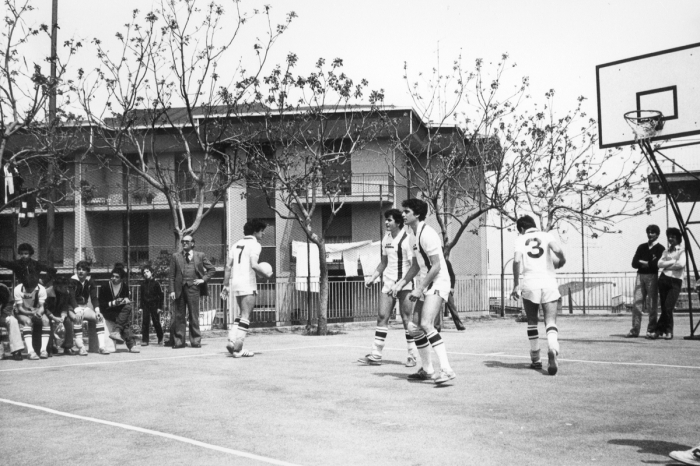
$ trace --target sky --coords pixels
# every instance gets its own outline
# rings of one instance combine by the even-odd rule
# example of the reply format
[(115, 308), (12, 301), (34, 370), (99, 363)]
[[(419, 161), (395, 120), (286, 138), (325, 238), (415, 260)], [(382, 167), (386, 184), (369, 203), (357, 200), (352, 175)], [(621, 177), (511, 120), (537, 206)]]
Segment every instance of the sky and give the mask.
[[(550, 89), (556, 90), (558, 108), (572, 109), (578, 96), (588, 97), (584, 108), (590, 116), (596, 115), (595, 65), (648, 53), (700, 42), (700, 0), (671, 0), (664, 2), (644, 0), (603, 1), (521, 0), (433, 0), (429, 2), (413, 0), (354, 0), (350, 2), (323, 0), (285, 0), (242, 1), (241, 8), (246, 9), (270, 4), (275, 21), (281, 22), (287, 12), (293, 10), (298, 16), (275, 46), (269, 64), (281, 63), (289, 52), (299, 55), (299, 71), (309, 71), (318, 58), (343, 58), (345, 72), (356, 80), (367, 78), (372, 89), (384, 88), (387, 104), (411, 106), (402, 76), (405, 62), (414, 76), (419, 71), (428, 72), (440, 62), (440, 69), (447, 71), (450, 63), (461, 54), (464, 65), (471, 66), (476, 58), (495, 63), (504, 52), (518, 66), (507, 73), (516, 83), (523, 75), (530, 78), (530, 93), (536, 101)], [(59, 0), (59, 42), (70, 37), (87, 41), (96, 36), (108, 45), (116, 31), (130, 19), (132, 9), (148, 10), (149, 0), (125, 0), (98, 3), (86, 0)], [(648, 222), (666, 226), (666, 214), (664, 208), (651, 216), (620, 222), (623, 233), (593, 241), (587, 246), (589, 269), (627, 271), (636, 245), (644, 240), (644, 229)], [(580, 242), (570, 231), (562, 240), (571, 247), (570, 266), (572, 271), (581, 269)], [(500, 256), (498, 232), (490, 231), (489, 236), (490, 272), (498, 273), (501, 264), (493, 258)], [(50, 22), (51, 0), (34, 1), (36, 22)], [(94, 49), (88, 43), (76, 63), (87, 67), (94, 56)], [(692, 150), (687, 150), (678, 156), (700, 168)], [(506, 233), (506, 257), (512, 257), (513, 233)]]

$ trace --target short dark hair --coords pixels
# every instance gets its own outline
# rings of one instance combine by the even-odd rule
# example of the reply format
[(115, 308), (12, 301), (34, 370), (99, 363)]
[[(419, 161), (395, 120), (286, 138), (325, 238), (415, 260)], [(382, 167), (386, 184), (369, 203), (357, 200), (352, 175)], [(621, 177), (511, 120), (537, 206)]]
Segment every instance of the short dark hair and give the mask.
[(76, 270), (79, 269), (83, 269), (90, 273), (91, 269), (91, 265), (90, 262), (86, 261), (82, 260), (84, 261), (79, 261), (76, 265)]
[(11, 294), (9, 288), (5, 285), (4, 284), (0, 284), (0, 307), (3, 307), (7, 305), (10, 301)]
[(656, 224), (652, 224), (646, 227), (646, 233), (655, 233), (656, 235), (660, 235), (660, 230), (659, 226), (655, 225)]
[(520, 231), (525, 231), (531, 228), (537, 228), (537, 225), (534, 219), (529, 215), (524, 215), (517, 219), (516, 224), (516, 228)]
[(677, 228), (671, 227), (666, 230), (666, 237), (673, 236), (677, 239), (679, 245), (682, 243), (683, 239), (681, 231)]
[(428, 204), (420, 199), (414, 198), (410, 198), (412, 199), (407, 199), (402, 202), (402, 207), (406, 208), (411, 209), (418, 218), (421, 221), (425, 220), (428, 212)]
[(22, 281), (23, 286), (27, 290), (32, 290), (36, 288), (39, 284), (39, 278), (37, 274), (31, 274), (31, 273), (26, 275)]
[(154, 271), (154, 270), (152, 266), (147, 264), (145, 265), (143, 265), (140, 270), (143, 275), (144, 270), (149, 270), (152, 274)]
[(118, 274), (119, 274), (121, 279), (124, 279), (125, 275), (126, 277), (126, 272), (123, 268), (119, 267), (114, 267), (110, 273), (111, 275)]
[(403, 217), (401, 213), (398, 209), (390, 209), (384, 212), (384, 218), (386, 219), (393, 218), (394, 222), (401, 227), (403, 227), (404, 223)]
[(28, 252), (30, 256), (35, 254), (35, 252), (33, 247), (28, 243), (23, 243), (18, 246), (18, 253), (27, 252)]
[(245, 223), (243, 230), (245, 235), (251, 235), (266, 229), (268, 225), (260, 219), (252, 219)]

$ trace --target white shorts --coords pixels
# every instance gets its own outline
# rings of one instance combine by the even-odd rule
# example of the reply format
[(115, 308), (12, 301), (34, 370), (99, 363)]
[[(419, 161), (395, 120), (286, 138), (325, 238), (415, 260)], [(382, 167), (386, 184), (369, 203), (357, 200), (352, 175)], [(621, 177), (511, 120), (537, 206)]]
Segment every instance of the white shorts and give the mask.
[(444, 301), (448, 300), (451, 289), (451, 285), (449, 281), (442, 281), (440, 282), (433, 282), (425, 291), (424, 289), (423, 295), (419, 300), (424, 301), (424, 296), (435, 295), (441, 297)]
[[(396, 283), (396, 281), (391, 279), (386, 279), (385, 277), (384, 282), (384, 284), (382, 289), (381, 292), (385, 294), (388, 294)], [(409, 291), (413, 290), (413, 281), (410, 281), (403, 287), (401, 291)]]
[(234, 296), (242, 296), (255, 295), (257, 294), (257, 290), (247, 289), (249, 290), (240, 289), (242, 290), (234, 290), (233, 293)]
[(527, 300), (533, 303), (538, 304), (548, 303), (556, 301), (561, 297), (558, 287), (550, 287), (544, 288), (533, 288), (535, 289), (524, 288), (522, 291), (522, 298)]

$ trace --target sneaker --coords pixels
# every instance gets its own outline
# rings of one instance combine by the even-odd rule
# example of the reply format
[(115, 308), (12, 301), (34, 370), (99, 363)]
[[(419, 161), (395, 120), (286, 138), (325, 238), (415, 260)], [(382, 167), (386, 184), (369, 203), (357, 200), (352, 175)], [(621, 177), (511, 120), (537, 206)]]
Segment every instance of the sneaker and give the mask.
[(71, 348), (64, 348), (63, 353), (65, 355), (73, 355), (75, 354)]
[(456, 373), (453, 371), (449, 371), (441, 370), (440, 374), (434, 381), (435, 384), (442, 384), (447, 382), (456, 378)]
[(35, 352), (31, 352), (29, 355), (29, 359), (32, 360), (39, 360), (40, 358)]
[(550, 349), (548, 352), (548, 358), (549, 362), (548, 369), (548, 373), (553, 376), (557, 374), (558, 370), (558, 362), (557, 360), (558, 352)]
[(22, 361), (23, 359), (23, 357), (21, 351), (14, 351), (16, 352), (12, 353), (12, 358), (16, 361)]
[(415, 367), (417, 364), (416, 358), (410, 355), (409, 355), (405, 364), (405, 367)]
[(664, 334), (664, 339), (668, 340), (672, 340), (673, 338), (673, 334), (671, 333), (668, 333)]
[(244, 358), (248, 357), (252, 357), (254, 356), (254, 352), (247, 350), (243, 350), (238, 352), (233, 352), (232, 354), (234, 358), (239, 358), (244, 357)]
[(537, 370), (541, 370), (543, 367), (541, 360), (536, 362), (532, 362), (529, 367), (532, 369)]
[(140, 353), (140, 347), (137, 345), (135, 345), (130, 348), (129, 347), (129, 352), (134, 353)]
[(463, 325), (459, 324), (461, 325), (457, 325), (456, 327), (458, 331), (465, 331), (466, 329)]
[(700, 465), (700, 448), (695, 447), (688, 450), (682, 451), (673, 451), (669, 453), (669, 457), (681, 463), (688, 465)]
[(430, 373), (426, 372), (422, 367), (419, 371), (413, 374), (408, 375), (408, 379), (413, 380), (431, 380), (435, 378), (436, 376), (434, 372)]
[(371, 354), (367, 354), (366, 356), (358, 359), (358, 362), (368, 365), (381, 365), (382, 363), (382, 357)]
[(654, 334), (651, 332), (647, 332), (645, 336), (645, 339), (654, 339)]
[(41, 360), (42, 359), (48, 359), (49, 356), (47, 351), (41, 351), (39, 356)]
[(104, 348), (99, 348), (98, 353), (102, 355), (108, 355), (111, 353), (108, 351)]
[(163, 346), (164, 344), (162, 337), (160, 340), (159, 338), (157, 345), (159, 346)]
[(633, 331), (631, 331), (624, 337), (627, 338), (637, 338), (638, 336), (638, 334)]
[(78, 354), (81, 356), (88, 356), (88, 353), (85, 347), (83, 346), (84, 347), (80, 347), (79, 350)]
[(121, 337), (120, 333), (116, 331), (109, 334), (109, 338), (115, 341), (115, 343), (122, 344), (120, 343), (124, 343), (124, 341)]
[(141, 346), (149, 346), (149, 342), (147, 341), (142, 341), (141, 344)]

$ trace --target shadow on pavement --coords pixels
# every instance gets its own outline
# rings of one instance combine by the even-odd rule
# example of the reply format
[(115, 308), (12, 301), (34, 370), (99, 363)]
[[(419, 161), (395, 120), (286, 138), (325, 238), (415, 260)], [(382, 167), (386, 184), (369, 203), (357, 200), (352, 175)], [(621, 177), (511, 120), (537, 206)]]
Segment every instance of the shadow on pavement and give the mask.
[(535, 370), (530, 368), (530, 362), (524, 363), (508, 363), (500, 361), (484, 361), (484, 366), (491, 368), (501, 368), (521, 370), (524, 369), (530, 371), (539, 372), (543, 374), (547, 374), (546, 370)]
[(684, 450), (691, 448), (691, 446), (671, 442), (655, 440), (633, 439), (613, 439), (607, 442), (613, 445), (629, 446), (638, 448), (637, 453), (642, 454), (657, 454), (668, 458), (660, 461), (645, 461), (645, 463), (654, 464), (681, 464), (669, 458), (668, 455), (671, 451)]

